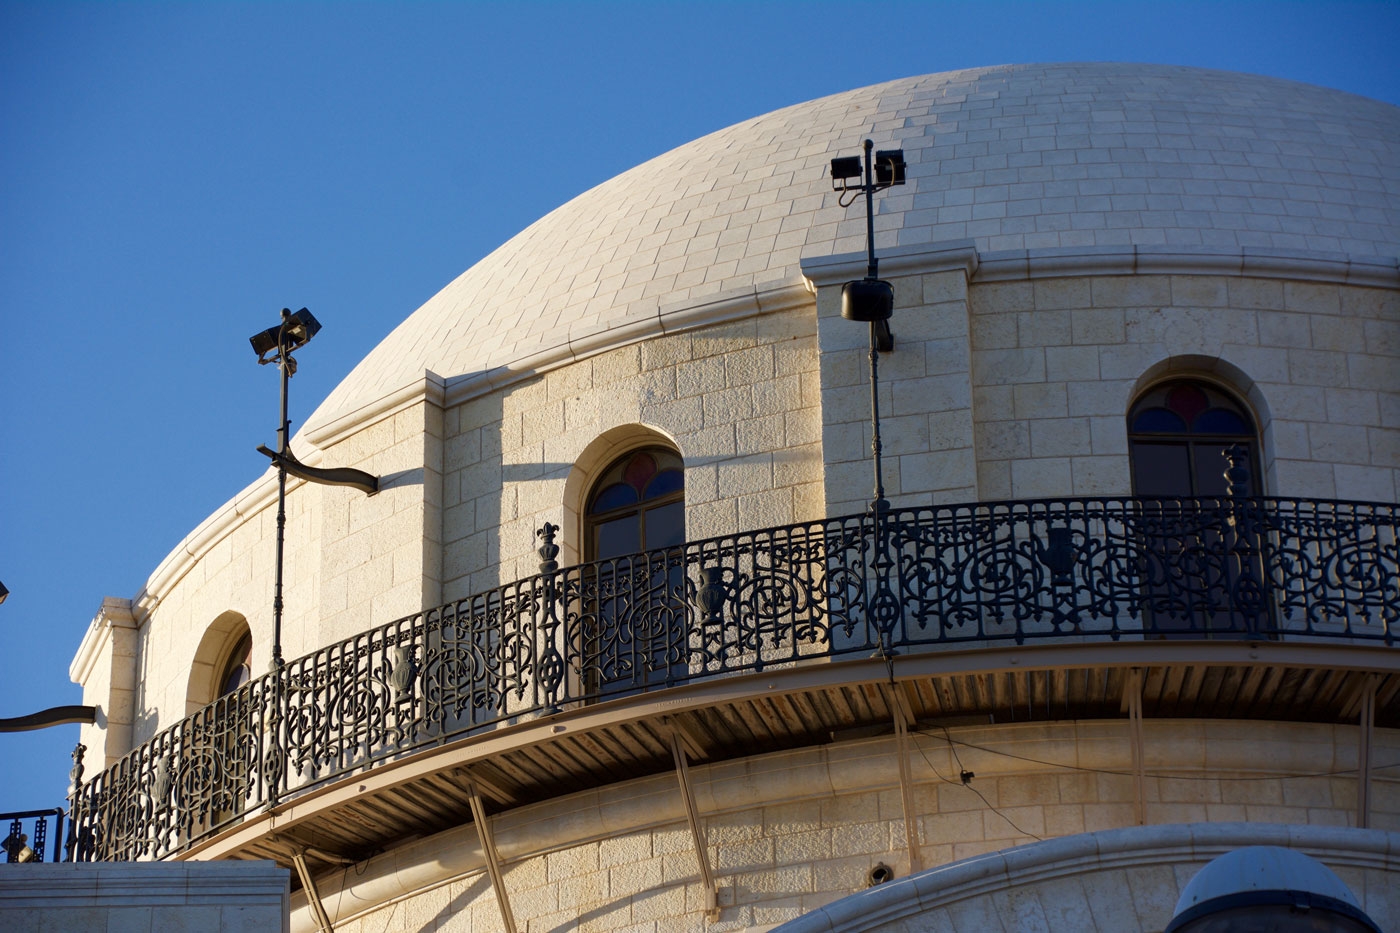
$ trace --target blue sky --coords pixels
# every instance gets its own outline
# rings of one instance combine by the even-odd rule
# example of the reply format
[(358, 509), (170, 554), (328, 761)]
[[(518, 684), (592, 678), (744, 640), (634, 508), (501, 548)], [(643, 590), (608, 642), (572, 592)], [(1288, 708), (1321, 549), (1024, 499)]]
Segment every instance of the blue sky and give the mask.
[[(264, 470), (256, 445), (275, 442), (276, 372), (256, 366), (246, 338), (276, 322), (279, 308), (309, 306), (324, 325), (291, 387), (294, 428), (378, 340), (452, 278), (548, 210), (633, 165), (711, 131), (785, 105), (897, 77), (1008, 62), (1110, 60), (1182, 64), (1272, 75), (1338, 88), (1400, 105), (1400, 4), (1391, 2), (1145, 3), (930, 2), (838, 3), (22, 3), (0, 0), (0, 309), (5, 357), (0, 370), (0, 578), (13, 593), (0, 609), (0, 718), (82, 700), (67, 667), (103, 596), (131, 597), (186, 533)], [(0, 811), (60, 806), (76, 727), (0, 737)]]

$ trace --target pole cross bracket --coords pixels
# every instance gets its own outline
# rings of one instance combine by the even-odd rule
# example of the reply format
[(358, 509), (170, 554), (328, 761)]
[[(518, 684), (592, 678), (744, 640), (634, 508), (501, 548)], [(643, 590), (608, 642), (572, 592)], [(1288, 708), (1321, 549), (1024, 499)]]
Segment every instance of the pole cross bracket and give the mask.
[(309, 482), (325, 485), (347, 486), (355, 488), (372, 497), (379, 491), (379, 478), (367, 472), (353, 468), (319, 468), (306, 465), (297, 460), (290, 450), (283, 453), (272, 450), (265, 445), (259, 445), (257, 451), (270, 458), (274, 466), (284, 470), (288, 473)]

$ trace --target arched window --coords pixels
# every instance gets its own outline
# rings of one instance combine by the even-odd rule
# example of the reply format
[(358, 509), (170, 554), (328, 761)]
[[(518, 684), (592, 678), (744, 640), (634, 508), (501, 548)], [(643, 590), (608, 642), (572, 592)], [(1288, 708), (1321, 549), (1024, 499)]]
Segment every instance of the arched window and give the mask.
[(591, 562), (585, 581), (587, 594), (581, 651), (586, 691), (613, 695), (641, 687), (683, 680), (688, 672), (688, 607), (683, 596), (683, 570), (677, 548), (685, 542), (684, 487), (683, 463), (677, 452), (661, 447), (648, 447), (628, 452), (604, 469), (587, 497), (583, 525), (584, 560)]
[(1201, 380), (1175, 380), (1161, 383), (1147, 391), (1134, 404), (1128, 416), (1128, 435), (1134, 494), (1147, 497), (1215, 497), (1227, 495), (1225, 449), (1238, 444), (1247, 450), (1250, 475), (1248, 493), (1258, 494), (1257, 436), (1253, 420), (1245, 406), (1224, 390)]
[(595, 560), (618, 557), (650, 549), (681, 544), (684, 540), (684, 474), (680, 457), (672, 451), (657, 447), (648, 447), (627, 454), (612, 464), (603, 474), (595, 486), (586, 509), (586, 560)]
[(187, 713), (192, 719), (184, 731), (180, 750), (157, 765), (154, 786), (158, 797), (174, 799), (192, 815), (197, 833), (231, 821), (243, 813), (257, 759), (254, 709), (260, 700), (243, 689), (252, 678), (252, 635), (244, 616), (231, 610), (220, 615), (206, 630), (194, 656), (187, 696)]
[[(1204, 502), (1197, 517), (1193, 503), (1169, 502), (1143, 504), (1145, 523), (1141, 545), (1152, 556), (1144, 583), (1146, 632), (1154, 638), (1236, 638), (1261, 629), (1268, 624), (1269, 606), (1256, 599), (1263, 576), (1253, 547), (1239, 547), (1250, 532), (1231, 522), (1228, 509)], [(1227, 448), (1242, 447), (1249, 476), (1243, 494), (1258, 495), (1258, 442), (1252, 415), (1239, 399), (1213, 383), (1194, 379), (1175, 379), (1155, 385), (1139, 397), (1128, 415), (1128, 434), (1134, 494), (1151, 499), (1218, 499), (1229, 495)]]
[(251, 679), (251, 651), (252, 647), (251, 634), (245, 630), (240, 639), (229, 653), (222, 667), (222, 671), (217, 681), (217, 696), (222, 697), (235, 691)]
[(192, 658), (186, 701), (186, 716), (191, 714), (220, 698), (236, 690), (252, 677), (251, 655), (252, 641), (250, 629), (244, 616), (234, 610), (220, 614), (207, 628)]

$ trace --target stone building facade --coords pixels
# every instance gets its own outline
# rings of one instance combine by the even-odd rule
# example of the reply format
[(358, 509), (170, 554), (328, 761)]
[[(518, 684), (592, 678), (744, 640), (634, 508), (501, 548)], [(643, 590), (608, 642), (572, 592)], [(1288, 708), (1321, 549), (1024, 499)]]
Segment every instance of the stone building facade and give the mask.
[[(1345, 878), (1379, 923), (1400, 923), (1393, 858), (1377, 854), (1400, 827), (1400, 674), (1389, 640), (1400, 599), (1395, 516), (1400, 450), (1400, 111), (1382, 103), (1273, 79), (1155, 65), (1044, 65), (976, 69), (893, 82), (775, 111), (669, 152), (569, 202), (490, 254), (403, 322), (324, 402), (292, 445), (305, 462), (362, 469), (382, 478), (378, 495), (295, 482), (289, 495), (283, 655), (298, 659), (287, 682), (231, 676), (268, 669), (276, 481), (266, 474), (191, 533), (132, 599), (105, 601), (72, 668), (102, 718), (83, 737), (105, 771), (77, 799), (95, 857), (274, 858), (302, 869), (291, 928), (358, 931), (770, 929), (865, 888), (879, 867), (900, 878), (1029, 843), (1138, 826), (1125, 845), (1151, 848), (1188, 823), (1205, 838), (1196, 854), (1284, 823)], [(835, 601), (879, 576), (878, 554), (850, 544), (872, 497), (868, 332), (840, 315), (841, 284), (865, 274), (864, 216), (833, 193), (826, 163), (866, 139), (905, 152), (909, 181), (876, 196), (880, 275), (895, 287), (894, 350), (879, 357), (885, 488), (901, 527), (931, 536), (889, 552), (902, 593), (894, 622), (878, 622), (872, 588), (836, 623)], [(1238, 562), (1209, 586), (1195, 588), (1182, 531), (1135, 531), (1159, 564), (1093, 564), (1092, 545), (1139, 520), (1139, 497), (1165, 496), (1225, 521), (1191, 539)], [(1129, 876), (1086, 872), (1078, 890), (1099, 929), (1160, 929), (1187, 874), (1184, 866)], [(979, 520), (1010, 529), (995, 559), (945, 535)], [(984, 894), (1006, 929), (1024, 929), (1012, 871)], [(1226, 498), (1220, 441), (1240, 445), (1245, 480)], [(662, 557), (624, 560), (609, 542), (623, 525)], [(1136, 610), (1088, 590), (1134, 577)], [(1069, 527), (1078, 565), (1056, 570), (1054, 528)], [(927, 581), (959, 573), (957, 600)], [(1248, 520), (1230, 501), (1271, 502)], [(1200, 824), (1253, 824), (1212, 837)]]

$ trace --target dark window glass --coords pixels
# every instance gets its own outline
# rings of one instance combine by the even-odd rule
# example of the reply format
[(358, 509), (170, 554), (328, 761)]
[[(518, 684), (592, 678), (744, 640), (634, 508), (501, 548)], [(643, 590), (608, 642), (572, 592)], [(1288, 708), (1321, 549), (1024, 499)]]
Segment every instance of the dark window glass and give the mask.
[(1190, 464), (1187, 448), (1181, 445), (1135, 441), (1131, 446), (1135, 494), (1142, 496), (1163, 497), (1189, 496), (1193, 493), (1190, 478)]
[(1147, 497), (1223, 496), (1228, 491), (1224, 473), (1229, 464), (1223, 452), (1235, 444), (1247, 449), (1250, 474), (1249, 493), (1258, 493), (1257, 441), (1252, 420), (1246, 408), (1230, 394), (1206, 382), (1178, 380), (1158, 385), (1140, 397), (1128, 414), (1130, 454), (1134, 494)]
[(1146, 433), (1186, 433), (1186, 427), (1180, 416), (1163, 408), (1153, 408), (1142, 412), (1135, 417), (1132, 423), (1131, 430), (1135, 432)]
[(223, 696), (233, 692), (251, 679), (251, 636), (246, 632), (236, 645), (226, 661), (219, 682), (218, 696)]
[(1194, 444), (1191, 448), (1193, 459), (1193, 495), (1208, 497), (1222, 497), (1228, 493), (1228, 485), (1225, 474), (1228, 463), (1224, 455), (1224, 447), (1218, 444)]
[(684, 543), (684, 504), (678, 500), (648, 510), (645, 514), (644, 528), (647, 546), (651, 548), (676, 546)]
[[(679, 560), (667, 553), (655, 554), (656, 549), (676, 547), (685, 542), (684, 480), (683, 465), (677, 453), (663, 448), (648, 448), (630, 453), (611, 464), (600, 478), (586, 510), (586, 560), (598, 562), (588, 571), (580, 646), (583, 678), (587, 689), (615, 696), (643, 687), (683, 681), (688, 673), (688, 605), (684, 600), (684, 572)], [(654, 552), (645, 556), (633, 557), (639, 552)]]
[[(1245, 451), (1250, 477), (1245, 494), (1258, 493), (1257, 440), (1249, 412), (1237, 399), (1210, 383), (1177, 379), (1154, 387), (1137, 400), (1127, 417), (1133, 492), (1140, 497), (1168, 502), (1142, 502), (1142, 546), (1151, 561), (1145, 565), (1143, 622), (1149, 638), (1238, 637), (1261, 624), (1257, 604), (1249, 595), (1256, 592), (1263, 568), (1241, 562), (1252, 558), (1220, 557), (1230, 551), (1222, 536), (1233, 533), (1230, 525), (1220, 521), (1221, 509), (1211, 502), (1203, 503), (1201, 519), (1191, 518), (1192, 504), (1169, 500), (1224, 498), (1228, 493), (1226, 449), (1237, 446)], [(1198, 608), (1181, 594), (1193, 591), (1241, 595), (1240, 610)]]
[(1198, 434), (1222, 434), (1246, 436), (1252, 434), (1251, 428), (1237, 413), (1222, 409), (1211, 409), (1200, 415), (1192, 425), (1192, 432)]
[(600, 522), (595, 525), (594, 550), (593, 559), (606, 559), (631, 554), (642, 550), (641, 528), (635, 516), (630, 515), (605, 522)]
[(632, 486), (622, 483), (615, 483), (600, 492), (594, 501), (591, 512), (596, 514), (636, 503), (638, 498), (636, 490)]

